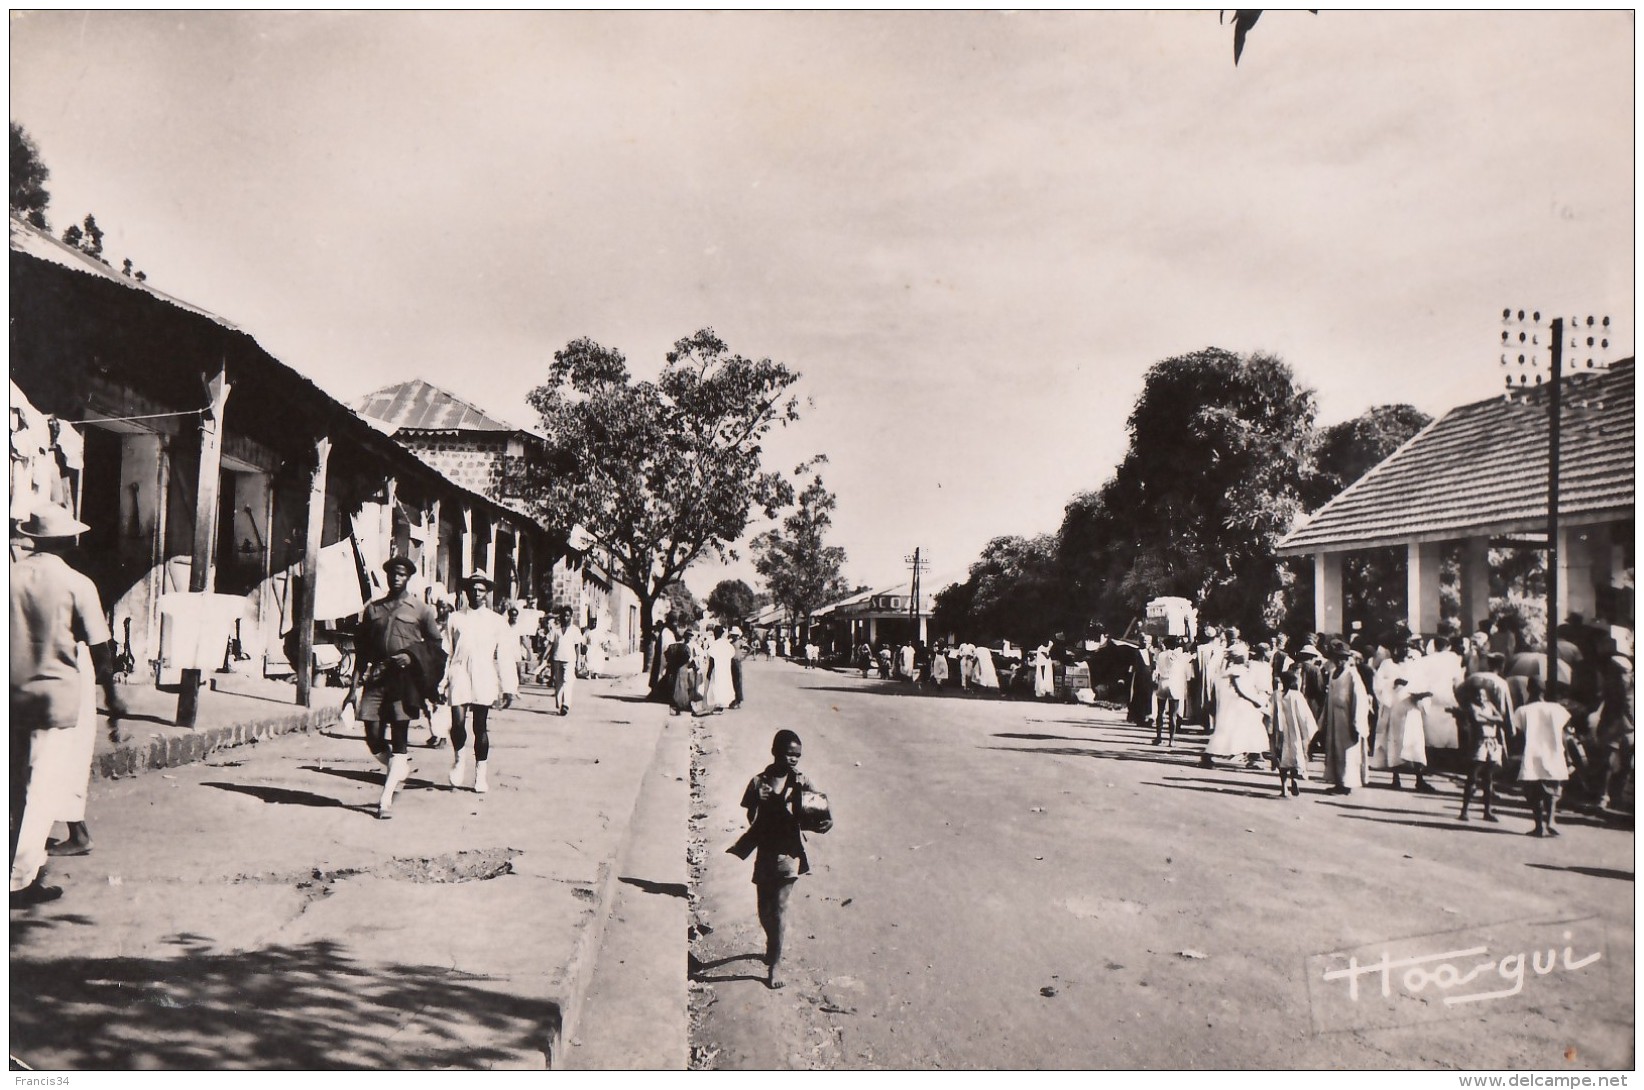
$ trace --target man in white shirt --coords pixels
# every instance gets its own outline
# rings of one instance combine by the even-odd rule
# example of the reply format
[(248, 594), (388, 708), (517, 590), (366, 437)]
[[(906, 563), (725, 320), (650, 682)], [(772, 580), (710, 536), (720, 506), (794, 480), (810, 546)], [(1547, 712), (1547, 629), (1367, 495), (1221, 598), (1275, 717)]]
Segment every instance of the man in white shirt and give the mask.
[(583, 635), (579, 627), (574, 623), (572, 611), (568, 606), (561, 609), (561, 626), (551, 649), (552, 679), (555, 703), (561, 716), (568, 716), (571, 709), (578, 649), (583, 641)]

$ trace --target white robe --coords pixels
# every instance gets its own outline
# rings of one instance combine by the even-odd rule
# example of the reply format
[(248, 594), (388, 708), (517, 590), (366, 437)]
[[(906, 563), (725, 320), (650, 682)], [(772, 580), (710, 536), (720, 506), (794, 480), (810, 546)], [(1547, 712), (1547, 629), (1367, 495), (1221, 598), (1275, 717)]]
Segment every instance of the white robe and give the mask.
[(1518, 779), (1522, 782), (1562, 782), (1569, 779), (1570, 774), (1563, 743), (1563, 731), (1570, 718), (1569, 712), (1559, 704), (1545, 701), (1538, 701), (1521, 706), (1512, 713), (1513, 728), (1524, 735), (1524, 748)]
[(1425, 748), (1458, 749), (1460, 745), (1459, 728), (1453, 711), (1458, 707), (1454, 691), (1465, 679), (1461, 657), (1452, 652), (1441, 651), (1406, 662), (1411, 691), (1430, 692), (1432, 696), (1420, 702)]
[(1035, 649), (1033, 660), (1034, 674), (1034, 692), (1036, 699), (1054, 696), (1054, 677), (1048, 644)]
[(1249, 753), (1266, 753), (1270, 744), (1264, 713), (1270, 702), (1270, 685), (1265, 692), (1247, 665), (1230, 664), (1222, 672), (1217, 681), (1215, 692), (1215, 728), (1204, 752), (1209, 755), (1227, 757)]
[(735, 651), (729, 640), (722, 638), (710, 641), (707, 648), (708, 672), (703, 701), (710, 711), (726, 707), (734, 700), (734, 690), (731, 672)]
[(974, 683), (983, 688), (998, 689), (999, 683), (991, 651), (986, 647), (975, 647), (975, 672)]
[(489, 706), (496, 702), (501, 693), (518, 693), (518, 640), (503, 616), (487, 608), (462, 610), (452, 613), (448, 620), (449, 655), (446, 672), (450, 702), (453, 706), (472, 705)]

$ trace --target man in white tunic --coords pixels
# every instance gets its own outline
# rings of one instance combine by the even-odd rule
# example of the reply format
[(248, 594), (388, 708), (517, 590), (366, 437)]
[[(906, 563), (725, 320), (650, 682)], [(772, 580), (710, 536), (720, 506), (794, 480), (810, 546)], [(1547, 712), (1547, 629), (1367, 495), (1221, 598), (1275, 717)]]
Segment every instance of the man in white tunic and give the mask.
[(569, 607), (562, 607), (560, 613), (560, 627), (554, 638), (550, 652), (552, 681), (556, 707), (560, 716), (569, 716), (572, 705), (578, 651), (584, 639), (581, 629), (573, 622), (573, 610)]
[(467, 724), (471, 720), (474, 732), (474, 756), (473, 789), (478, 793), (488, 792), (487, 767), (489, 753), (488, 712), (500, 698), (502, 707), (509, 707), (518, 691), (518, 638), (505, 617), (489, 608), (486, 602), (492, 583), (482, 572), (475, 571), (465, 580), (465, 607), (451, 614), (447, 625), (448, 655), (446, 679), (451, 705), (451, 736), (454, 757), (448, 780), (453, 787), (461, 786), (467, 772)]

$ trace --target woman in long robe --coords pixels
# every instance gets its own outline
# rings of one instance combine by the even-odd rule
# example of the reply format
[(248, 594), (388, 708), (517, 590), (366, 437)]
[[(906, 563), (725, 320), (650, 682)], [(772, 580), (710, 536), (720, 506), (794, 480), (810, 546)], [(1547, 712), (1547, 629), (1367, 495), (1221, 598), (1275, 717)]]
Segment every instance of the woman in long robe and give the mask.
[(1352, 653), (1341, 640), (1332, 641), (1330, 652), (1332, 663), (1321, 729), (1324, 739), (1326, 775), (1333, 785), (1326, 793), (1347, 795), (1353, 787), (1362, 787), (1367, 783), (1365, 737), (1369, 731), (1369, 695), (1352, 662)]

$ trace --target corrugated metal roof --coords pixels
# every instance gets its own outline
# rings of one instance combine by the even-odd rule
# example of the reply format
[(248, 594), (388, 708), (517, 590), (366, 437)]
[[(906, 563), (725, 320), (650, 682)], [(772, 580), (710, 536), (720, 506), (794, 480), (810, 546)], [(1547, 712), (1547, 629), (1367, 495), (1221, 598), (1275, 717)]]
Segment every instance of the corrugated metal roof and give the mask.
[(497, 420), (455, 395), (420, 378), (382, 388), (364, 396), (352, 406), (362, 415), (391, 424), (400, 429), (435, 431), (519, 431), (513, 425)]
[[(341, 434), (401, 469), (414, 465), (437, 479), (454, 494), (475, 503), (519, 517), (553, 534), (531, 511), (519, 504), (498, 502), (455, 483), (441, 470), (387, 435), (377, 421), (371, 421), (336, 400), (299, 371), (268, 353), (249, 333), (225, 319), (117, 271), (15, 217), (9, 217), (9, 249), (14, 253), (80, 275), (86, 275), (124, 287), (206, 320), (244, 340), (267, 373), (295, 387), (290, 391), (323, 411), (342, 430)], [(14, 264), (11, 275), (18, 275)]]
[(175, 307), (206, 318), (225, 329), (240, 332), (239, 327), (219, 316), (156, 289), (145, 280), (129, 277), (87, 254), (12, 216), (8, 218), (9, 248), (54, 265), (78, 272), (90, 274), (157, 298)]
[[(1543, 523), (1547, 512), (1548, 386), (1510, 400), (1498, 397), (1455, 408), (1426, 428), (1317, 511), (1307, 523), (1292, 530), (1279, 544), (1280, 553), (1296, 554), (1393, 544), (1408, 540), (1502, 532)], [(1585, 514), (1630, 516), (1635, 504), (1634, 360), (1626, 359), (1602, 371), (1573, 373), (1562, 381), (1559, 507), (1561, 518)]]

